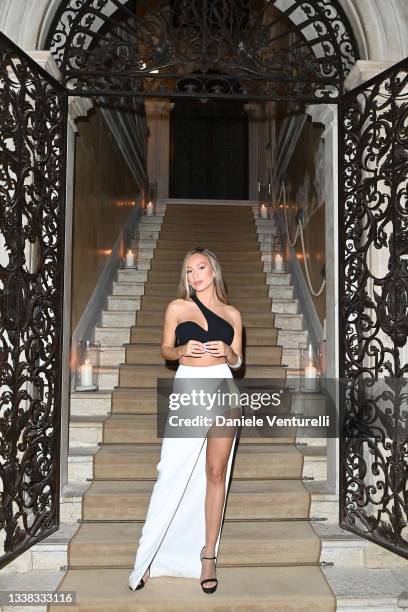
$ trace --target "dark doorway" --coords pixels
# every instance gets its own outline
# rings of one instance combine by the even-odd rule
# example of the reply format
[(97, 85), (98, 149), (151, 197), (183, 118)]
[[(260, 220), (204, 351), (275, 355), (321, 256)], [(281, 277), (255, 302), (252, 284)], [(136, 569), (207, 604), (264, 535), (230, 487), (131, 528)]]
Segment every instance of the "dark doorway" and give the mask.
[(177, 198), (226, 199), (248, 200), (248, 118), (242, 103), (219, 100), (202, 102), (198, 100), (176, 101), (171, 115), (170, 162), (170, 197)]

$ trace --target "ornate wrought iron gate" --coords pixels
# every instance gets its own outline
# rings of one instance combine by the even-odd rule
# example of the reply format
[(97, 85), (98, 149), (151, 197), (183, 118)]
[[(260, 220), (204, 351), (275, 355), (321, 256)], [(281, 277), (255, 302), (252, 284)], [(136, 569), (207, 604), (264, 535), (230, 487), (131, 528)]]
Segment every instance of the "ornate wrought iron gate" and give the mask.
[(340, 350), (341, 408), (345, 411), (340, 446), (341, 483), (340, 488), (340, 526), (408, 558), (408, 529), (407, 524), (408, 502), (408, 435), (407, 431), (408, 365), (408, 63), (407, 59), (344, 96), (340, 104), (340, 203), (339, 218), (340, 240)]
[(0, 566), (6, 564), (34, 544), (59, 528), (60, 421), (64, 222), (67, 96), (64, 88), (9, 40), (0, 33), (0, 345), (0, 536), (3, 549), (0, 553)]

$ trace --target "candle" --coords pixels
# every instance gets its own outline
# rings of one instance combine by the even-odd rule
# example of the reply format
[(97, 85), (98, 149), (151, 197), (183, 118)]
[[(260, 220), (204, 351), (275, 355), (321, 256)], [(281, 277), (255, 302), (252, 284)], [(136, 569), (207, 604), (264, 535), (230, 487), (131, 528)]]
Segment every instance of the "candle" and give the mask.
[(271, 185), (272, 184), (268, 183), (268, 192), (269, 196), (271, 192)]
[(133, 267), (135, 262), (135, 257), (133, 252), (130, 248), (127, 252), (126, 257), (126, 266), (129, 267)]
[(265, 204), (262, 204), (260, 208), (261, 218), (263, 219), (267, 219), (268, 217), (268, 212), (267, 208)]
[(313, 366), (311, 362), (309, 362), (309, 365), (305, 367), (304, 381), (305, 383), (305, 390), (309, 391), (313, 391), (316, 390), (317, 376), (317, 368)]
[(89, 363), (89, 359), (86, 359), (84, 364), (80, 366), (80, 371), (81, 385), (84, 386), (92, 386), (93, 384), (93, 367), (91, 363)]
[(147, 214), (148, 216), (152, 216), (153, 214), (153, 207), (154, 209), (152, 202), (149, 202), (147, 206)]
[(282, 273), (283, 271), (283, 258), (281, 254), (279, 253), (278, 252), (275, 256), (274, 261), (274, 271), (278, 273)]

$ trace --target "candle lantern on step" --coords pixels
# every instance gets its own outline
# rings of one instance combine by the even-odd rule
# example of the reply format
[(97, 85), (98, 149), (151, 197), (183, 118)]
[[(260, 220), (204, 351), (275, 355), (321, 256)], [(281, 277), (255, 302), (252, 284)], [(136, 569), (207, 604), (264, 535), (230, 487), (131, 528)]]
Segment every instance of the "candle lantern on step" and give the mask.
[(283, 238), (281, 234), (277, 233), (272, 237), (272, 272), (277, 273), (285, 273), (284, 249)]
[(258, 204), (257, 217), (260, 219), (269, 219), (270, 213), (270, 198), (268, 192), (268, 184), (263, 184), (265, 183), (258, 182)]
[(94, 391), (98, 389), (99, 384), (100, 362), (100, 344), (101, 343), (89, 340), (84, 341), (79, 341), (77, 344), (77, 365), (75, 377), (75, 391)]
[(148, 186), (147, 195), (147, 201), (144, 212), (148, 216), (155, 216), (157, 212), (157, 182), (149, 182)]
[(319, 392), (321, 388), (321, 352), (320, 345), (309, 342), (310, 343), (300, 345), (300, 367), (299, 376), (300, 390), (306, 392)]

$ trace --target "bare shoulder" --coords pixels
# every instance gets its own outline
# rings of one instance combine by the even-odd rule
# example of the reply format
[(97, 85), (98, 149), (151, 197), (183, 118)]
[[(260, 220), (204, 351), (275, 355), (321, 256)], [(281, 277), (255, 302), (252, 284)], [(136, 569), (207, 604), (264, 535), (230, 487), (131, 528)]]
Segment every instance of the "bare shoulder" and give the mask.
[(177, 298), (173, 300), (172, 300), (168, 303), (166, 312), (171, 315), (174, 314), (178, 314), (185, 306), (186, 302), (187, 301), (181, 298)]
[(226, 312), (231, 319), (235, 324), (238, 324), (242, 322), (241, 318), (241, 314), (239, 310), (235, 307), (230, 304), (226, 305), (225, 304)]

